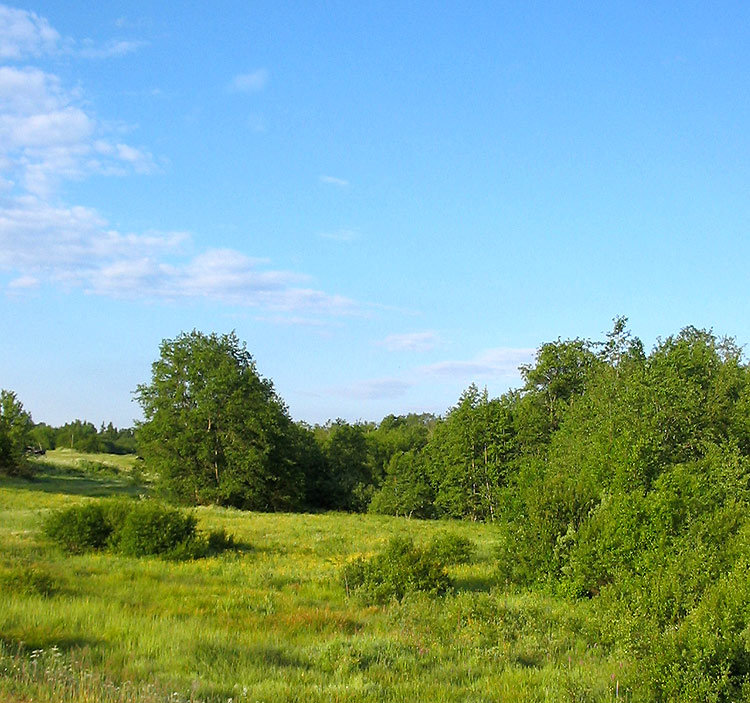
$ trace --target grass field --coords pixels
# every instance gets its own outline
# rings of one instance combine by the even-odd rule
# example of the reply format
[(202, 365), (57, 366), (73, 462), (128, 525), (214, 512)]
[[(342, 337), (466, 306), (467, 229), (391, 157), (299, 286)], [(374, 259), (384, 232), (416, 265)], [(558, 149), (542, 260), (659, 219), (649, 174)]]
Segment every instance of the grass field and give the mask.
[(38, 464), (70, 469), (78, 469), (93, 472), (108, 470), (125, 474), (137, 473), (138, 460), (134, 454), (112, 454), (84, 453), (72, 449), (64, 448), (58, 448), (47, 452), (43, 455), (33, 459)]
[[(589, 602), (573, 604), (537, 594), (507, 590), (493, 563), (493, 527), (481, 524), (433, 522), (347, 514), (257, 514), (217, 508), (197, 508), (200, 529), (224, 528), (241, 542), (241, 550), (189, 563), (127, 558), (109, 554), (65, 555), (43, 540), (41, 526), (48, 511), (114, 494), (137, 495), (146, 490), (134, 480), (132, 465), (118, 464), (121, 458), (76, 455), (64, 451), (47, 454), (44, 468), (33, 481), (0, 478), (0, 701), (274, 701), (589, 701), (634, 700), (638, 672), (629, 658), (610, 644), (605, 622)], [(339, 578), (342, 565), (356, 556), (374, 554), (394, 535), (407, 535), (422, 544), (444, 530), (468, 537), (478, 545), (474, 562), (450, 570), (456, 589), (440, 599), (416, 594), (384, 606), (371, 606), (348, 595)], [(111, 465), (111, 472), (92, 464)]]

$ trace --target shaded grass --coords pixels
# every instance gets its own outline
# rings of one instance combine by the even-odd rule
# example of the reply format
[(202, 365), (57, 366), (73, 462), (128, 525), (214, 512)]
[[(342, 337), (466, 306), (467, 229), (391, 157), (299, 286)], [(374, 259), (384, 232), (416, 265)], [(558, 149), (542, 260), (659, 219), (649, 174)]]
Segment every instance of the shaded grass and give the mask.
[[(3, 477), (0, 481), (0, 486), (17, 489), (19, 491), (29, 491), (42, 493), (63, 494), (72, 496), (101, 497), (117, 495), (137, 496), (149, 491), (149, 487), (134, 482), (130, 476), (113, 470), (93, 473), (84, 469), (72, 467), (62, 467), (37, 461), (33, 477), (29, 478), (11, 478)], [(28, 504), (22, 499), (22, 504)]]
[[(48, 470), (37, 482), (46, 482), (46, 490), (35, 490), (22, 481), (0, 480), (0, 581), (4, 602), (0, 614), (0, 700), (103, 701), (393, 701), (596, 701), (624, 698), (634, 679), (633, 665), (622, 653), (603, 644), (598, 617), (587, 603), (573, 605), (536, 594), (505, 591), (491, 559), (495, 537), (492, 526), (463, 523), (417, 522), (401, 518), (339, 514), (257, 514), (217, 508), (196, 509), (201, 530), (224, 528), (249, 547), (243, 551), (192, 562), (175, 563), (105, 554), (65, 556), (41, 539), (40, 524), (49, 510), (84, 502), (107, 490), (109, 478), (84, 472), (78, 479), (91, 485), (84, 491), (69, 490), (69, 475)], [(422, 546), (447, 529), (476, 542), (478, 552), (471, 563), (449, 568), (458, 589), (440, 600), (419, 594), (377, 608), (347, 598), (339, 582), (340, 569), (349, 559), (378, 553), (393, 535), (409, 537)]]

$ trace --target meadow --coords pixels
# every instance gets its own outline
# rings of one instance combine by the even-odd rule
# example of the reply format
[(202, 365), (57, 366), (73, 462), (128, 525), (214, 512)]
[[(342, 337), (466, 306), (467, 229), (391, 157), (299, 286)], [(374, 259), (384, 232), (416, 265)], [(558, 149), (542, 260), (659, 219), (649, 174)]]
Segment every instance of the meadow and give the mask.
[[(584, 701), (637, 700), (638, 670), (627, 654), (616, 647), (607, 620), (592, 601), (573, 602), (508, 586), (495, 567), (496, 534), (491, 524), (421, 520), (342, 513), (303, 514), (255, 513), (215, 507), (195, 508), (200, 529), (224, 528), (238, 540), (238, 549), (211, 558), (182, 562), (99, 553), (68, 556), (44, 539), (42, 525), (49, 511), (114, 495), (139, 496), (150, 490), (133, 464), (118, 464), (121, 458), (89, 457), (58, 449), (45, 457), (34, 480), (0, 478), (0, 701), (174, 701), (436, 701)], [(444, 532), (470, 538), (477, 548), (472, 563), (448, 568), (454, 588), (442, 598), (416, 593), (383, 605), (372, 605), (347, 592), (341, 578), (342, 567), (353, 558), (375, 554), (394, 536), (409, 536), (419, 545)]]

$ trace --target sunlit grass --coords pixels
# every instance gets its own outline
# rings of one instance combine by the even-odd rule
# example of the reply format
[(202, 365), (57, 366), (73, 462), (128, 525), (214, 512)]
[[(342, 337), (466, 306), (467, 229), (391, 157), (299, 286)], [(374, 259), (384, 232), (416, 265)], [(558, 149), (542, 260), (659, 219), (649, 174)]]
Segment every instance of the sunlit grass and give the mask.
[[(112, 484), (113, 477), (84, 472), (72, 476), (50, 470), (34, 481), (0, 479), (0, 701), (306, 701), (602, 701), (628, 697), (632, 665), (621, 653), (603, 646), (596, 617), (586, 603), (577, 605), (523, 592), (508, 593), (493, 565), (493, 526), (467, 523), (423, 522), (388, 517), (341, 514), (262, 514), (215, 508), (196, 509), (200, 529), (225, 528), (243, 547), (219, 557), (181, 563), (98, 554), (66, 556), (42, 540), (40, 527), (48, 511), (114, 492), (137, 493), (127, 481)], [(440, 600), (417, 594), (380, 608), (348, 597), (339, 579), (342, 565), (356, 556), (376, 554), (392, 536), (408, 536), (420, 545), (448, 529), (477, 543), (477, 555), (473, 563), (449, 569), (457, 589)]]
[(43, 455), (34, 458), (33, 461), (41, 463), (70, 468), (89, 468), (97, 464), (125, 472), (132, 471), (138, 461), (134, 454), (125, 454), (121, 455), (100, 453), (84, 453), (70, 448), (57, 448), (48, 451)]

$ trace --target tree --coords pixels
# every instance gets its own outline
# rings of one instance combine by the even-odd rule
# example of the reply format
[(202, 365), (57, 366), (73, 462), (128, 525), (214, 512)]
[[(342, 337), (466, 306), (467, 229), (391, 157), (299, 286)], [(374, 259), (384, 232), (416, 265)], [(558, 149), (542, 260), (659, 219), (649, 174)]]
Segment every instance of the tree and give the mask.
[(24, 410), (21, 403), (14, 392), (6, 390), (0, 390), (0, 471), (13, 475), (21, 473), (24, 466), (24, 457), (30, 431), (33, 426), (30, 414)]
[(423, 452), (413, 450), (399, 451), (391, 456), (389, 463), (385, 470), (385, 478), (381, 487), (374, 495), (368, 507), (369, 512), (383, 514), (400, 515), (408, 517), (430, 518), (435, 516), (434, 493), (427, 474)]
[(326, 428), (327, 434), (322, 442), (322, 448), (330, 474), (330, 506), (336, 509), (361, 512), (365, 510), (374, 492), (373, 478), (368, 454), (367, 427), (362, 424), (351, 424), (339, 419)]
[(195, 503), (218, 503), (247, 509), (270, 510), (294, 509), (302, 506), (305, 497), (304, 474), (298, 462), (291, 437), (292, 422), (283, 403), (274, 390), (272, 381), (260, 377), (250, 354), (234, 333), (222, 336), (194, 331), (162, 342), (159, 359), (152, 364), (152, 381), (137, 387), (136, 396), (146, 418), (136, 427), (139, 450), (149, 467), (156, 471), (164, 488), (176, 497)]
[(490, 400), (486, 388), (482, 392), (473, 384), (462, 393), (456, 406), (450, 410), (445, 420), (437, 426), (433, 436), (425, 449), (428, 459), (429, 470), (435, 491), (435, 505), (440, 515), (455, 518), (470, 518), (474, 520), (495, 520), (499, 504), (499, 490), (506, 482), (507, 474), (515, 453), (515, 443), (511, 402), (512, 396)]
[(559, 339), (555, 342), (550, 342), (542, 345), (536, 354), (535, 363), (523, 365), (519, 368), (524, 381), (526, 415), (529, 420), (534, 419), (527, 427), (528, 440), (544, 443), (558, 427), (563, 413), (572, 399), (582, 394), (597, 360), (589, 341), (578, 339), (563, 341)]

